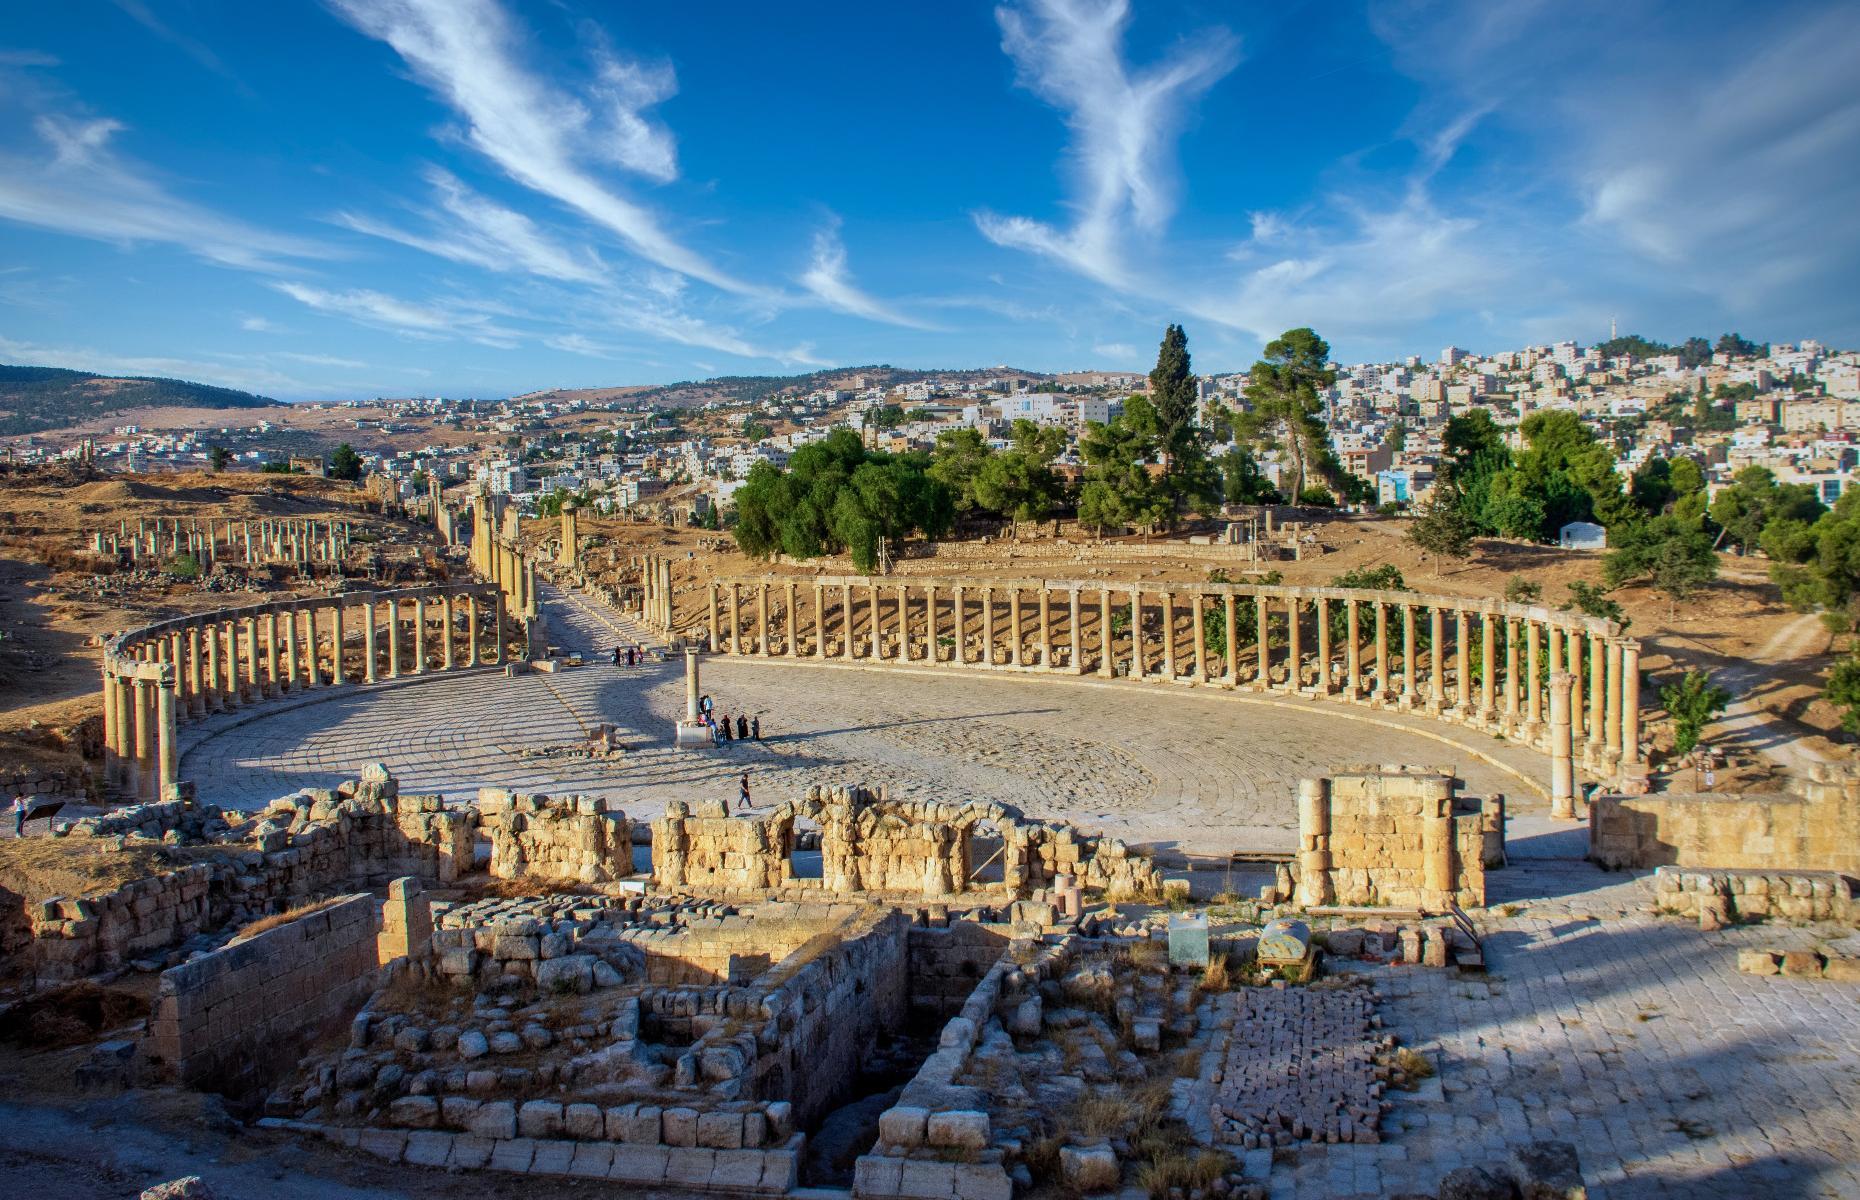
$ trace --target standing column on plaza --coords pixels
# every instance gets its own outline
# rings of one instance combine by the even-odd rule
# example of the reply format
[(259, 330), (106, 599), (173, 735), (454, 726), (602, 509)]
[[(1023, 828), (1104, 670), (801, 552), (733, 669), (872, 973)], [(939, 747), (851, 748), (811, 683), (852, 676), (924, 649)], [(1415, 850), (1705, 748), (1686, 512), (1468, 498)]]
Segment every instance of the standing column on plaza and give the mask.
[(1346, 615), (1345, 620), (1347, 643), (1345, 662), (1346, 670), (1345, 699), (1353, 702), (1358, 699), (1361, 691), (1360, 606), (1355, 599), (1344, 600)]
[(1178, 676), (1176, 651), (1175, 606), (1175, 593), (1166, 590), (1160, 593), (1160, 601), (1163, 661), (1163, 678), (1173, 682)]
[(1053, 666), (1052, 651), (1050, 599), (1050, 589), (1043, 579), (1039, 589), (1039, 623), (1040, 665), (1043, 670), (1051, 670)]
[(501, 664), (505, 661), (507, 652), (505, 637), (505, 613), (504, 598), (501, 591), (494, 589), (490, 593), (493, 611), (491, 656), (488, 661), (493, 665)]
[(1264, 690), (1269, 687), (1269, 676), (1270, 654), (1268, 635), (1269, 627), (1269, 611), (1267, 599), (1263, 594), (1255, 594), (1256, 642), (1256, 675), (1253, 686), (1258, 690)]
[(341, 686), (345, 681), (343, 657), (345, 632), (344, 627), (344, 616), (342, 598), (337, 596), (331, 610), (332, 647), (331, 686)]
[(157, 796), (161, 794), (163, 787), (178, 780), (177, 759), (177, 725), (175, 696), (176, 668), (164, 665), (160, 670), (156, 683), (156, 718)]
[(114, 783), (118, 775), (121, 730), (115, 681), (109, 663), (109, 656), (106, 650), (105, 661), (101, 671), (103, 712), (103, 748), (102, 761), (105, 785)]
[(1384, 700), (1390, 696), (1389, 676), (1388, 606), (1380, 600), (1374, 603), (1375, 619), (1375, 682), (1371, 699)]
[(1076, 675), (1085, 674), (1085, 663), (1081, 597), (1080, 589), (1075, 586), (1068, 589), (1067, 606), (1068, 632), (1067, 644), (1068, 650), (1068, 666), (1070, 673)]
[(1017, 583), (1009, 590), (1009, 614), (1010, 642), (1008, 664), (1017, 667), (1024, 665), (1023, 648), (1023, 630), (1021, 616), (1021, 588)]
[(1573, 819), (1575, 815), (1571, 719), (1571, 676), (1559, 669), (1551, 674), (1549, 682), (1550, 702), (1549, 727), (1551, 766), (1551, 817), (1555, 819)]
[(926, 660), (933, 665), (941, 661), (939, 640), (940, 634), (940, 619), (938, 605), (938, 589), (936, 583), (926, 583), (924, 587), (924, 607), (926, 634)]
[(1621, 747), (1623, 768), (1638, 767), (1642, 761), (1640, 753), (1640, 670), (1639, 665), (1640, 645), (1636, 640), (1621, 643)]
[(792, 580), (785, 582), (786, 618), (786, 655), (790, 658), (800, 657), (800, 613), (798, 605), (797, 584)]
[(1495, 614), (1489, 609), (1481, 613), (1480, 622), (1481, 646), (1481, 670), (1480, 719), (1490, 724), (1496, 717), (1495, 689), (1496, 685), (1496, 642), (1494, 622)]
[(1471, 706), (1470, 679), (1470, 612), (1462, 607), (1456, 610), (1455, 637), (1455, 675), (1457, 716), (1463, 720), (1467, 718)]
[(463, 597), (465, 605), (467, 629), (467, 667), (477, 667), (480, 662), (478, 596), (472, 593), (466, 593)]
[(455, 633), (453, 596), (450, 591), (441, 592), (440, 603), (441, 633), (441, 670), (451, 670), (454, 665), (454, 649)]
[(413, 674), (425, 674), (427, 664), (425, 644), (426, 624), (424, 595), (416, 595), (413, 602), (412, 635), (412, 651), (413, 657), (412, 670)]
[(1418, 683), (1416, 679), (1416, 625), (1413, 604), (1403, 602), (1402, 609), (1403, 635), (1403, 675), (1402, 702), (1405, 707), (1413, 708), (1418, 702)]
[(116, 784), (124, 791), (134, 793), (139, 787), (139, 769), (135, 748), (135, 725), (139, 715), (136, 711), (133, 678), (134, 667), (130, 666), (128, 672), (119, 671), (113, 678), (117, 695), (118, 730), (119, 736), (117, 748), (118, 758)]
[(1526, 667), (1524, 683), (1526, 688), (1526, 736), (1535, 740), (1543, 722), (1541, 676), (1540, 643), (1538, 623), (1533, 619), (1527, 619), (1525, 626), (1526, 650)]
[(152, 712), (153, 708), (152, 685), (143, 668), (139, 667), (133, 681), (134, 699), (134, 744), (136, 761), (135, 788), (137, 795), (145, 799), (159, 799), (159, 784), (155, 777), (156, 766)]
[(377, 681), (376, 609), (379, 602), (377, 597), (371, 594), (363, 607), (364, 661), (363, 682), (372, 684)]
[(1099, 592), (1098, 637), (1100, 655), (1097, 672), (1099, 676), (1107, 678), (1114, 676), (1114, 635), (1111, 622), (1111, 590), (1107, 587), (1100, 587)]
[(1572, 739), (1582, 740), (1585, 713), (1584, 698), (1583, 653), (1583, 633), (1573, 629), (1567, 633), (1568, 669), (1572, 679), (1571, 703), (1572, 711)]
[(1622, 656), (1621, 641), (1611, 639), (1606, 646), (1606, 705), (1604, 739), (1606, 752), (1614, 762), (1619, 762), (1622, 746)]
[(1429, 667), (1430, 673), (1428, 699), (1429, 711), (1437, 713), (1444, 709), (1446, 701), (1444, 662), (1445, 625), (1444, 614), (1438, 604), (1429, 604)]
[(722, 643), (720, 638), (721, 628), (720, 615), (719, 584), (713, 579), (708, 585), (708, 608), (709, 644), (712, 652), (720, 652)]
[(202, 716), (207, 709), (207, 700), (204, 694), (203, 665), (203, 653), (201, 637), (201, 627), (197, 624), (190, 624), (187, 630), (188, 652), (188, 709), (192, 716)]
[(1317, 696), (1323, 697), (1330, 695), (1332, 652), (1329, 613), (1329, 598), (1319, 596), (1314, 602), (1314, 610), (1317, 626), (1317, 657), (1318, 675), (1316, 687)]
[(869, 581), (866, 587), (870, 633), (870, 659), (874, 662), (883, 661), (882, 645), (882, 629), (880, 593), (877, 584)]
[(1299, 867), (1296, 900), (1302, 907), (1330, 905), (1334, 899), (1331, 874), (1332, 858), (1329, 848), (1331, 830), (1329, 792), (1329, 780), (1321, 778), (1300, 779), (1297, 786), (1299, 825)]
[(1547, 623), (1546, 628), (1546, 665), (1548, 671), (1553, 672), (1564, 670), (1563, 663), (1562, 628), (1554, 623)]
[(1191, 616), (1193, 635), (1194, 663), (1195, 680), (1199, 684), (1207, 681), (1207, 666), (1204, 621), (1205, 602), (1202, 593), (1198, 590), (1191, 595)]
[(401, 622), (399, 597), (390, 595), (386, 602), (386, 623), (387, 677), (391, 679), (398, 678), (401, 674), (400, 629)]
[(239, 652), (236, 619), (229, 619), (221, 625), (224, 644), (222, 662), (224, 676), (221, 683), (228, 708), (237, 708), (242, 700), (239, 682)]
[(990, 666), (995, 665), (996, 660), (993, 631), (994, 627), (994, 610), (993, 587), (984, 586), (982, 590), (981, 611), (981, 631), (983, 646), (983, 664)]
[(284, 641), (283, 656), (283, 667), (286, 691), (296, 691), (299, 665), (297, 623), (297, 609), (288, 607), (282, 612)]
[(565, 503), (562, 508), (560, 518), (560, 529), (561, 545), (558, 552), (558, 565), (566, 569), (573, 569), (577, 564), (578, 532), (578, 513), (573, 503)]
[(1142, 632), (1142, 606), (1140, 589), (1134, 588), (1129, 591), (1130, 601), (1130, 615), (1131, 657), (1130, 678), (1143, 679), (1147, 672)]
[(675, 723), (674, 744), (676, 748), (707, 748), (713, 745), (710, 731), (699, 719), (700, 677), (697, 649), (689, 645), (685, 650), (686, 711), (684, 717)]
[(1600, 633), (1591, 633), (1589, 637), (1588, 663), (1589, 667), (1588, 700), (1589, 708), (1586, 753), (1592, 758), (1600, 754), (1605, 746), (1606, 670), (1605, 641)]
[(1288, 629), (1288, 646), (1286, 690), (1295, 696), (1302, 691), (1302, 663), (1300, 599), (1295, 593), (1287, 597)]
[(275, 607), (270, 609), (266, 615), (266, 694), (274, 697), (282, 695), (284, 689), (280, 675), (279, 614)]
[(821, 583), (815, 582), (813, 589), (813, 617), (814, 635), (813, 658), (823, 660), (826, 656), (826, 625), (824, 609), (825, 599), (825, 589)]
[(742, 656), (744, 652), (742, 637), (740, 607), (740, 584), (733, 579), (728, 585), (728, 612), (730, 636), (728, 652), (733, 655)]
[(769, 586), (767, 581), (758, 583), (756, 591), (756, 652), (759, 657), (770, 657), (771, 628), (769, 606)]
[(1239, 682), (1238, 669), (1237, 607), (1235, 595), (1229, 590), (1223, 594), (1223, 610), (1225, 639), (1224, 666), (1224, 680), (1227, 687), (1237, 687)]
[(850, 583), (841, 583), (840, 591), (841, 654), (846, 661), (854, 660), (854, 619), (852, 607), (852, 591)]

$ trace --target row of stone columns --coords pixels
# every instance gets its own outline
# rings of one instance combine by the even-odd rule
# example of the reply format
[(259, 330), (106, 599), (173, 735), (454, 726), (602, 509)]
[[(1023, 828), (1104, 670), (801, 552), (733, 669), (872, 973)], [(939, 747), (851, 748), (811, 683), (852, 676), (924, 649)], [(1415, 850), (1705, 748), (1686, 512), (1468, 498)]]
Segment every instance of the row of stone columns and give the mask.
[(1210, 585), (1151, 588), (1087, 582), (775, 577), (712, 583), (709, 614), (711, 646), (723, 652), (756, 656), (972, 665), (1219, 684), (1425, 711), (1552, 749), (1557, 687), (1567, 686), (1569, 744), (1581, 743), (1582, 761), (1595, 773), (1639, 767), (1639, 646), (1602, 622), (1554, 616), (1548, 610), (1405, 593)]
[(164, 561), (182, 554), (193, 554), (204, 566), (222, 560), (245, 562), (339, 563), (345, 557), (351, 541), (351, 526), (347, 520), (320, 520), (312, 518), (267, 518), (254, 521), (201, 521), (172, 518), (142, 518), (132, 532), (126, 519), (119, 522), (118, 531), (96, 531), (91, 535), (92, 549), (99, 554), (127, 555), (133, 563), (148, 559)]
[(472, 500), (473, 532), (470, 554), (471, 562), (478, 575), (498, 586), (510, 615), (528, 621), (538, 614), (535, 562), (524, 554), (517, 543), (514, 528), (515, 509), (506, 508), (505, 497), (480, 494)]
[[(145, 799), (159, 799), (163, 785), (176, 781), (175, 733), (177, 722), (308, 689), (497, 663), (502, 657), (503, 603), (500, 591), (473, 589), (423, 589), (412, 593), (353, 593), (324, 600), (219, 612), (167, 622), (118, 637), (106, 653), (103, 680), (105, 776), (110, 785)], [(360, 638), (360, 670), (351, 669), (344, 656), (352, 640)], [(487, 625), (492, 635), (488, 647), (481, 633)]]
[(671, 560), (663, 556), (650, 554), (636, 557), (634, 561), (641, 573), (642, 589), (642, 619), (650, 628), (668, 635), (673, 632), (674, 618), (673, 587)]

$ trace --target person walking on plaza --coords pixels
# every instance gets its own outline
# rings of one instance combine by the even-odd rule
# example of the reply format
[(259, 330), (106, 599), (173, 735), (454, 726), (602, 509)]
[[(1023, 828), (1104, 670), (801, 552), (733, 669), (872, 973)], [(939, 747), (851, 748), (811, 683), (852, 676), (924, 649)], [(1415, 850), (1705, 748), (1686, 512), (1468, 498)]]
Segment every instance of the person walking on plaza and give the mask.
[(752, 740), (759, 742), (761, 740), (759, 716), (751, 718), (750, 732)]
[(736, 719), (736, 730), (738, 740), (749, 740), (749, 735), (748, 722), (747, 717), (743, 714), (739, 713)]
[(13, 807), (15, 822), (15, 838), (23, 838), (27, 817), (30, 807), (30, 803), (26, 795), (20, 793), (14, 798)]
[(744, 771), (741, 777), (739, 788), (739, 809), (745, 809), (751, 807), (751, 794), (748, 770)]
[(719, 726), (722, 732), (723, 741), (728, 742), (732, 741), (732, 728), (730, 719), (726, 711), (719, 719)]
[(616, 643), (612, 649), (612, 665), (620, 666), (621, 656), (621, 647)]

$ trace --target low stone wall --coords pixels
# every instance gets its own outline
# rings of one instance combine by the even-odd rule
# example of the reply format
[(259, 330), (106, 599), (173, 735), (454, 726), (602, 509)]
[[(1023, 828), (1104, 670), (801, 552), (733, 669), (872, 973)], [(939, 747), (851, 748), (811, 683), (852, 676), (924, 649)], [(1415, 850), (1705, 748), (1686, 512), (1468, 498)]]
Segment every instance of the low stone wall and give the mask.
[(1296, 900), (1301, 906), (1374, 905), (1444, 911), (1454, 904), (1475, 908), (1485, 904), (1484, 864), (1491, 856), (1487, 842), (1495, 836), (1502, 856), (1502, 798), (1493, 803), (1456, 795), (1456, 780), (1443, 773), (1396, 767), (1358, 771), (1299, 782), (1300, 849), (1297, 867)]
[(120, 966), (137, 957), (161, 950), (211, 927), (211, 897), (216, 868), (202, 864), (131, 882), (108, 892), (81, 898), (53, 897), (30, 908), (31, 968), (45, 979), (69, 979)]
[(946, 1018), (956, 1014), (981, 980), (1005, 952), (1010, 941), (1010, 928), (969, 920), (951, 920), (941, 927), (923, 926), (912, 927), (909, 937), (911, 1006), (914, 1011)]
[(1786, 793), (1671, 793), (1643, 796), (1598, 795), (1590, 807), (1590, 858), (1607, 868), (1675, 866), (1785, 872), (1831, 871), (1860, 876), (1860, 781), (1850, 773), (1822, 770), (1817, 778), (1794, 779)]
[(1837, 873), (1740, 870), (1716, 870), (1663, 866), (1655, 870), (1655, 911), (1699, 918), (1706, 923), (1725, 923), (1742, 918), (1773, 918), (1794, 921), (1853, 921), (1856, 915), (1852, 880)]
[(377, 905), (372, 895), (350, 897), (164, 972), (149, 1025), (148, 1052), (182, 1083), (238, 1094), (263, 1084), (269, 1069), (291, 1060), (306, 1041), (363, 1000), (374, 987), (379, 966)]
[(53, 800), (85, 800), (97, 792), (96, 782), (88, 768), (53, 768), (19, 767), (0, 773), (0, 794), (8, 798), (22, 794), (34, 799)]
[(603, 798), (582, 796), (561, 798), (516, 794), (500, 788), (484, 788), (479, 790), (476, 807), (479, 829), (491, 842), (490, 874), (501, 879), (529, 876), (586, 883), (611, 882), (633, 874), (631, 824), (626, 815)]

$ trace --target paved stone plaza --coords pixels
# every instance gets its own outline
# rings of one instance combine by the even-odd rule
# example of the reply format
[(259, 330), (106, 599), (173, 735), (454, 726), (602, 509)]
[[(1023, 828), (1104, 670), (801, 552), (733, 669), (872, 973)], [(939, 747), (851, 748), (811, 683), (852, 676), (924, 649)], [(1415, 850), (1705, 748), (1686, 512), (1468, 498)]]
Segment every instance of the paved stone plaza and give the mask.
[[(1350, 762), (1405, 762), (1457, 766), (1471, 792), (1506, 792), (1524, 809), (1538, 804), (1519, 779), (1427, 734), (1425, 719), (1375, 715), (1398, 729), (1354, 718), (1327, 702), (1262, 701), (1212, 690), (1164, 695), (1153, 685), (777, 663), (707, 658), (702, 683), (722, 711), (760, 716), (765, 741), (711, 752), (674, 752), (668, 734), (684, 703), (681, 664), (613, 668), (603, 651), (635, 629), (580, 599), (550, 596), (552, 641), (598, 660), (582, 668), (510, 679), (495, 671), (333, 693), (214, 717), (184, 730), (182, 773), (216, 804), (254, 809), (305, 786), (332, 786), (371, 760), (385, 762), (408, 791), (464, 794), (482, 784), (611, 797), (638, 819), (657, 817), (668, 799), (734, 798), (745, 768), (758, 804), (798, 798), (810, 784), (880, 784), (907, 798), (1002, 801), (1037, 816), (1060, 816), (1132, 841), (1181, 845), (1208, 854), (1230, 848), (1292, 848), (1297, 831), (1292, 781)], [(616, 723), (633, 751), (617, 763), (522, 758), (521, 749), (574, 742), (600, 721)], [(1454, 732), (1536, 776), (1543, 772), (1541, 756), (1474, 733)]]

